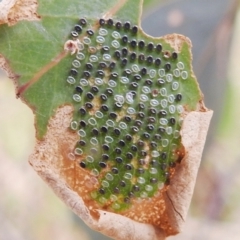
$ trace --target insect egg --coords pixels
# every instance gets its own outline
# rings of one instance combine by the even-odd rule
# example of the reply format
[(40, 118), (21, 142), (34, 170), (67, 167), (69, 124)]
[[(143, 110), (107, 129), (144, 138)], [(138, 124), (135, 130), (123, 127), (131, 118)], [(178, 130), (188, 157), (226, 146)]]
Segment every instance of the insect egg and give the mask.
[(109, 150), (109, 146), (107, 144), (103, 144), (102, 146), (103, 150), (108, 151)]
[(126, 140), (131, 141), (132, 140), (132, 136), (129, 134), (128, 134), (125, 136)]
[(132, 29), (132, 33), (136, 34), (138, 31), (138, 27), (137, 26), (133, 26)]
[(154, 46), (154, 45), (151, 41), (147, 46), (148, 50), (151, 51), (153, 50)]
[(83, 26), (85, 26), (87, 23), (86, 19), (82, 18), (79, 20), (79, 23)]
[(112, 19), (108, 19), (107, 21), (107, 25), (110, 26), (114, 25), (113, 24), (113, 20)]
[(106, 161), (107, 160), (109, 159), (109, 155), (107, 154), (102, 154), (102, 160)]
[(103, 46), (101, 50), (103, 53), (107, 52), (111, 49), (107, 46)]
[(81, 86), (77, 86), (75, 89), (78, 93), (82, 93), (83, 91), (82, 87)]
[(120, 186), (123, 187), (127, 186), (126, 185), (125, 181), (121, 180), (120, 182)]
[(117, 114), (115, 112), (111, 112), (109, 115), (112, 119), (116, 119), (117, 118)]
[(162, 51), (162, 45), (161, 44), (157, 44), (156, 49), (159, 53), (160, 52)]
[(118, 144), (120, 145), (118, 146), (124, 147), (125, 146), (125, 142), (122, 140), (120, 140)]
[(166, 71), (170, 71), (171, 67), (171, 64), (170, 63), (166, 63), (165, 66)]
[(161, 59), (159, 58), (157, 58), (154, 63), (155, 63), (156, 66), (160, 66), (161, 62)]
[(135, 52), (134, 52), (130, 54), (130, 58), (131, 60), (135, 60), (137, 55), (136, 54)]
[(123, 162), (123, 159), (120, 157), (116, 157), (115, 159), (118, 164), (119, 162), (119, 164)]
[(129, 53), (128, 52), (127, 48), (123, 48), (122, 51), (122, 55), (125, 56)]
[(104, 26), (105, 24), (105, 20), (103, 19), (99, 19), (99, 22), (100, 26)]
[(100, 89), (96, 86), (92, 86), (91, 90), (93, 93), (97, 93), (99, 90)]
[(108, 132), (108, 128), (106, 126), (102, 126), (101, 128), (101, 132), (106, 133)]
[(86, 114), (86, 110), (84, 108), (80, 108), (79, 111), (79, 112), (81, 115), (85, 115)]
[(100, 194), (105, 194), (105, 190), (102, 188), (100, 188), (99, 191)]
[(94, 33), (90, 28), (88, 31), (87, 29), (87, 33), (89, 36), (93, 36), (94, 34)]
[(122, 58), (122, 63), (121, 61), (122, 66), (126, 66), (128, 61), (125, 57), (123, 60)]
[(82, 160), (79, 164), (81, 168), (86, 168), (86, 163), (83, 161)]
[(175, 99), (177, 100), (175, 101), (181, 101), (182, 100), (182, 96), (179, 92), (179, 94), (177, 94)]
[(140, 139), (137, 143), (137, 144), (139, 147), (143, 147), (144, 146), (144, 142), (141, 140)]
[(89, 102), (86, 102), (85, 105), (87, 109), (92, 109), (93, 108), (93, 104)]
[(92, 100), (94, 97), (94, 95), (90, 92), (89, 91), (86, 95), (89, 100)]
[(86, 78), (89, 78), (91, 75), (89, 71), (84, 71), (83, 74)]
[(117, 29), (121, 29), (122, 25), (122, 23), (121, 22), (117, 22), (115, 25)]
[(148, 56), (147, 59), (146, 59), (148, 64), (151, 64), (153, 61), (153, 57), (152, 56)]
[(107, 164), (104, 162), (99, 162), (99, 166), (102, 168), (106, 168)]
[(82, 31), (82, 27), (79, 25), (75, 25), (75, 28), (74, 26), (75, 31), (80, 33)]
[(128, 21), (124, 23), (124, 28), (125, 30), (129, 30), (131, 26), (130, 21), (129, 23)]
[(117, 172), (119, 172), (117, 168), (113, 167), (115, 168), (112, 168), (112, 173), (117, 174), (119, 173)]
[(172, 54), (172, 58), (175, 59), (179, 58), (178, 57), (178, 56), (177, 52), (173, 52)]
[(96, 136), (100, 133), (99, 132), (97, 128), (93, 128), (92, 133), (94, 133), (92, 134)]
[(114, 69), (116, 65), (116, 63), (115, 62), (111, 62), (109, 65), (109, 66), (110, 69)]
[(117, 154), (121, 154), (121, 152), (122, 152), (120, 148), (116, 148), (115, 151)]
[(75, 69), (71, 69), (70, 71), (71, 75), (76, 76), (78, 73), (79, 72)]
[(87, 123), (83, 120), (80, 121), (80, 126), (82, 127), (86, 127)]
[(123, 45), (124, 43), (125, 45), (128, 41), (128, 38), (125, 34), (122, 38)]
[(140, 191), (140, 187), (138, 185), (134, 185), (133, 187), (133, 191), (137, 192)]
[(147, 70), (144, 66), (141, 70), (141, 74), (144, 75), (146, 75), (147, 74)]
[(140, 48), (144, 48), (145, 47), (145, 43), (142, 39), (140, 42), (139, 40), (138, 47)]
[(83, 140), (80, 140), (79, 143), (80, 146), (85, 146), (86, 144), (87, 143)]
[(140, 54), (138, 57), (139, 61), (142, 62), (146, 59), (145, 58), (144, 54)]
[(137, 45), (137, 43), (135, 39), (130, 42), (131, 47), (135, 48)]

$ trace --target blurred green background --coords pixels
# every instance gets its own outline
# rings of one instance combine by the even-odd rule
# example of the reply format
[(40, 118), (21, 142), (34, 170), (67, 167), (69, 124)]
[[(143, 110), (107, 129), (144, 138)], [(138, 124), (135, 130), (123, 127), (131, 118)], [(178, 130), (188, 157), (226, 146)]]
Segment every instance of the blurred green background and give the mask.
[[(240, 155), (239, 147), (240, 139), (240, 111), (237, 105), (240, 101), (240, 69), (239, 65), (240, 47), (240, 27), (239, 0), (147, 0), (144, 4), (144, 9), (142, 19), (142, 26), (146, 33), (155, 36), (160, 36), (171, 33), (180, 33), (189, 37), (193, 44), (193, 66), (205, 98), (206, 106), (214, 110), (214, 114), (207, 140), (192, 202), (186, 224), (182, 233), (168, 239), (177, 240), (213, 240), (217, 239), (236, 240), (240, 239)], [(92, 231), (63, 204), (33, 170), (28, 163), (27, 158), (33, 151), (35, 139), (34, 120), (31, 110), (18, 99), (16, 99), (13, 83), (0, 70), (0, 188), (0, 240), (107, 240), (108, 238), (99, 233)]]

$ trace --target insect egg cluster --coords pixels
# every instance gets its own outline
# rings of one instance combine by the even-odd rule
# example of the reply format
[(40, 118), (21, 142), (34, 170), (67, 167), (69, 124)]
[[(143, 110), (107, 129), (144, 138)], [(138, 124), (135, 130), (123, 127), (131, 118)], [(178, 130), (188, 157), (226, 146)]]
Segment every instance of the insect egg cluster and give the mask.
[(120, 211), (129, 207), (134, 199), (152, 198), (165, 184), (169, 184), (171, 172), (179, 158), (179, 150), (181, 146), (180, 130), (181, 124), (181, 115), (184, 110), (183, 105), (184, 97), (181, 93), (182, 86), (188, 79), (188, 73), (181, 58), (181, 54), (171, 49), (172, 48), (161, 39), (158, 43), (149, 41), (139, 28), (127, 21), (123, 22), (110, 19), (99, 19), (94, 25), (82, 17), (74, 27), (71, 33), (71, 39), (77, 42), (78, 51), (73, 57), (71, 69), (66, 77), (66, 84), (71, 85), (73, 90), (72, 101), (76, 110), (70, 128), (79, 135), (79, 140), (76, 145), (74, 154), (82, 159), (78, 166), (98, 178), (99, 188), (89, 193), (92, 198), (102, 205), (106, 205), (113, 210)]

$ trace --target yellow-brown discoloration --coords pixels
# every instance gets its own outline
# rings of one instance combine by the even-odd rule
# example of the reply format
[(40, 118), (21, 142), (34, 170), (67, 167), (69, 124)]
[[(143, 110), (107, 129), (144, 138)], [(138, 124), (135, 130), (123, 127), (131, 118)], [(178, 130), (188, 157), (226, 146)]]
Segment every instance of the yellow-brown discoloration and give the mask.
[(40, 19), (40, 18), (37, 13), (37, 7), (38, 5), (37, 0), (2, 0), (0, 3), (0, 24), (4, 24), (6, 23), (9, 25), (13, 25), (22, 20), (35, 21)]

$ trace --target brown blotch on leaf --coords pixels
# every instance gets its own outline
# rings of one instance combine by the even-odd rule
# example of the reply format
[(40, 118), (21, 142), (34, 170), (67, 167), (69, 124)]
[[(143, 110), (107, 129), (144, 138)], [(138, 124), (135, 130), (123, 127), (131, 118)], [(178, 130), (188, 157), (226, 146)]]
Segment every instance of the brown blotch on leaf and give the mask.
[(191, 49), (192, 45), (192, 44), (189, 38), (185, 36), (177, 34), (170, 34), (165, 36), (164, 35), (164, 40), (171, 45), (172, 48), (175, 49), (176, 52), (181, 52), (182, 47), (183, 43), (187, 43)]
[(165, 58), (170, 58), (171, 56), (171, 55), (170, 51), (164, 51), (163, 53)]
[(78, 45), (79, 41), (78, 39), (76, 40), (67, 40), (64, 45), (64, 50), (71, 53), (71, 55), (75, 54), (79, 49)]
[[(138, 238), (131, 238), (132, 239), (157, 240), (164, 239), (164, 237), (178, 233), (181, 229), (182, 225), (186, 218), (187, 212), (191, 199), (199, 164), (208, 126), (212, 113), (206, 109), (204, 112), (191, 112), (186, 115), (181, 132), (183, 146), (186, 150), (177, 150), (176, 152), (182, 160), (176, 167), (169, 170), (169, 185), (165, 184), (153, 197), (144, 199), (137, 199), (133, 198), (129, 209), (115, 214), (107, 205), (102, 206), (90, 196), (90, 192), (99, 189), (102, 171), (98, 177), (93, 176), (88, 170), (82, 169), (79, 164), (83, 157), (77, 155), (75, 159), (69, 158), (69, 153), (73, 153), (75, 145), (79, 138), (78, 134), (69, 130), (69, 126), (72, 118), (73, 108), (69, 106), (65, 106), (56, 110), (56, 114), (49, 122), (47, 133), (44, 139), (37, 142), (34, 154), (31, 155), (30, 162), (33, 167), (38, 173), (53, 189), (58, 196), (80, 217), (89, 225), (93, 228), (104, 233), (109, 236), (113, 236), (118, 239), (130, 239), (129, 236), (134, 236), (138, 235)], [(131, 223), (132, 229), (117, 228), (113, 223), (113, 220), (118, 222), (121, 221), (124, 226)], [(140, 236), (138, 227), (141, 223), (141, 228), (148, 232), (151, 239), (144, 234)], [(161, 235), (156, 235), (157, 228)], [(109, 214), (102, 215), (102, 211)], [(101, 225), (102, 220), (105, 224)], [(130, 233), (126, 231), (135, 231)], [(123, 233), (124, 237), (121, 237)]]
[(40, 18), (37, 13), (37, 8), (38, 4), (36, 0), (2, 0), (0, 3), (0, 24), (7, 24), (10, 26), (15, 24), (19, 21), (24, 20), (32, 21), (39, 20)]

